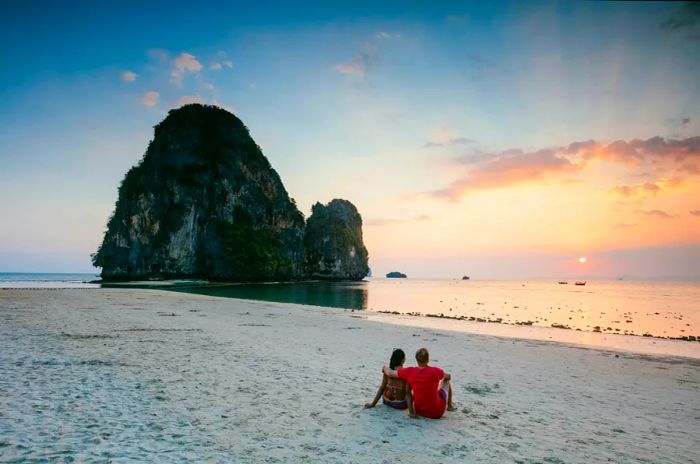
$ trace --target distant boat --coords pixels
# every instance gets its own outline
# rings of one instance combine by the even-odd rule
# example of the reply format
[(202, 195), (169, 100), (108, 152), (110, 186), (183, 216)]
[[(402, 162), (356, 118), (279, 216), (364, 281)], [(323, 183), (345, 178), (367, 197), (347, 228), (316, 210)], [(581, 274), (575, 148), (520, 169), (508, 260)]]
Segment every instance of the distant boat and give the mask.
[(470, 277), (465, 275), (465, 276), (462, 277), (462, 280), (470, 280)]
[(584, 286), (586, 285), (586, 281), (577, 281), (576, 280), (575, 285), (580, 286)]
[(568, 283), (568, 281), (558, 281), (558, 284), (563, 285), (567, 285)]
[(407, 275), (397, 271), (394, 271), (387, 274), (386, 273), (386, 278), (407, 278)]

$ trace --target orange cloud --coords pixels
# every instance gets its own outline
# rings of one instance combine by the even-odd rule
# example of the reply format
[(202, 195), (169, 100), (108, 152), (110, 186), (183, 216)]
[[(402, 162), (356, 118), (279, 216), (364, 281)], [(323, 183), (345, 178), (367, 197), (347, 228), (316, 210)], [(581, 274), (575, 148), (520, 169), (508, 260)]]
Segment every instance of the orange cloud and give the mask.
[(463, 195), (469, 191), (500, 188), (533, 181), (539, 181), (582, 171), (592, 162), (596, 160), (636, 167), (649, 165), (658, 173), (669, 172), (675, 176), (665, 180), (613, 187), (612, 191), (624, 196), (629, 196), (644, 193), (656, 194), (664, 186), (672, 187), (682, 184), (683, 180), (678, 174), (700, 174), (700, 136), (677, 140), (654, 137), (646, 140), (616, 141), (609, 143), (596, 142), (592, 140), (573, 143), (567, 146), (543, 149), (531, 152), (512, 150), (496, 153), (485, 153), (472, 158), (464, 157), (456, 161), (467, 168), (466, 173), (446, 188), (432, 192), (430, 196), (456, 201)]
[(615, 186), (612, 191), (626, 197), (638, 195), (648, 193), (655, 195), (659, 192), (660, 188), (659, 185), (653, 182), (647, 182), (643, 184), (629, 185), (623, 185)]
[(173, 60), (172, 65), (171, 76), (176, 84), (181, 83), (186, 72), (197, 73), (202, 69), (201, 63), (197, 60), (195, 56), (191, 54), (183, 52)]
[(637, 210), (636, 212), (644, 215), (657, 217), (663, 219), (670, 219), (675, 217), (675, 215), (672, 215), (664, 211), (660, 210)]
[(456, 200), (470, 190), (491, 189), (537, 180), (542, 180), (552, 174), (571, 173), (579, 171), (582, 167), (554, 150), (550, 149), (544, 149), (538, 151), (525, 153), (519, 150), (512, 150), (501, 153), (472, 169), (467, 175), (451, 184), (448, 188), (432, 192), (431, 195), (435, 197)]
[(700, 162), (700, 136), (691, 137), (677, 140), (656, 136), (646, 140), (635, 139), (630, 141), (619, 140), (608, 144), (598, 143), (593, 141), (572, 143), (565, 151), (570, 154), (582, 156), (585, 160), (600, 159), (630, 165), (640, 165), (646, 163), (657, 164), (668, 161), (679, 165), (688, 162)]
[(662, 189), (666, 190), (667, 189), (681, 186), (685, 183), (684, 179), (678, 177), (674, 177), (669, 179), (661, 179), (651, 182), (646, 182), (642, 184), (627, 184), (616, 186), (611, 189), (611, 192), (627, 197), (651, 195), (656, 196)]

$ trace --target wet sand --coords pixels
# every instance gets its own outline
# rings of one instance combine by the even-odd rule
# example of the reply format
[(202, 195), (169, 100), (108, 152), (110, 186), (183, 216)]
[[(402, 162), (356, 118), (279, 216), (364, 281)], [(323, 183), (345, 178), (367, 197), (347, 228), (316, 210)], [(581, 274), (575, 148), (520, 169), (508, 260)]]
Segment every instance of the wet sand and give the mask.
[[(138, 289), (65, 289), (57, 290), (0, 290), (0, 462), (28, 460), (101, 461), (326, 462), (700, 462), (697, 431), (700, 427), (700, 360), (685, 357), (648, 355), (533, 340), (460, 332), (441, 327), (407, 326), (400, 316)], [(403, 413), (383, 407), (364, 410), (381, 380), (380, 369), (395, 346), (411, 353), (423, 345), (430, 349), (434, 364), (452, 372), (457, 410), (440, 420), (410, 419)], [(695, 347), (694, 343), (665, 341)]]

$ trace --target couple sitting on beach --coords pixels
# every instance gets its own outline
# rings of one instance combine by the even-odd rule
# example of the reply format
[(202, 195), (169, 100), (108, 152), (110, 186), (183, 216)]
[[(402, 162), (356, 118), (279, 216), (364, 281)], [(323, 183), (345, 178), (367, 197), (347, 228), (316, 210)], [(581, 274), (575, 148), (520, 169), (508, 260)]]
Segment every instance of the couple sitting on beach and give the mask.
[(451, 411), (455, 410), (452, 401), (451, 375), (438, 368), (429, 366), (429, 351), (425, 348), (420, 348), (415, 355), (418, 366), (403, 368), (405, 357), (403, 350), (395, 349), (392, 353), (389, 366), (383, 366), (383, 379), (380, 387), (372, 402), (365, 404), (365, 408), (373, 408), (381, 397), (384, 404), (396, 409), (408, 409), (409, 415), (414, 418), (419, 415), (424, 417), (437, 419), (443, 416), (446, 410)]

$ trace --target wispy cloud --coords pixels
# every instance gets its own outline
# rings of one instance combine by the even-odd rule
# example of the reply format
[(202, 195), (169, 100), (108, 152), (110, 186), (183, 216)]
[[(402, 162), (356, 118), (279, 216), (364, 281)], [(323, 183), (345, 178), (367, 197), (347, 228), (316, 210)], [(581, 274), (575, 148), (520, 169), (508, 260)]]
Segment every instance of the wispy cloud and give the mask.
[(194, 55), (184, 52), (175, 58), (172, 62), (171, 76), (174, 83), (179, 84), (181, 83), (184, 77), (187, 72), (194, 73), (198, 73), (202, 68), (202, 64), (198, 61)]
[(664, 211), (656, 209), (653, 210), (636, 210), (635, 212), (643, 215), (657, 217), (663, 219), (670, 219), (674, 217), (676, 217)]
[(141, 99), (141, 103), (145, 106), (150, 107), (152, 107), (156, 105), (158, 101), (160, 96), (159, 92), (155, 91), (149, 91), (144, 94)]
[(201, 96), (196, 95), (194, 96), (183, 96), (177, 99), (172, 107), (177, 108), (188, 104), (199, 103), (204, 103), (204, 101)]
[(633, 228), (637, 226), (637, 224), (619, 223), (617, 225), (616, 223), (613, 227), (617, 229), (622, 229)]
[(423, 148), (446, 147), (448, 146), (463, 145), (474, 143), (475, 141), (465, 137), (455, 135), (455, 129), (451, 127), (445, 126), (434, 131), (431, 135), (430, 140), (423, 145)]
[(691, 118), (689, 117), (683, 117), (679, 118), (668, 118), (664, 120), (663, 125), (669, 128), (669, 132), (671, 137), (675, 138), (679, 138), (690, 128)]
[(689, 212), (691, 213), (689, 214), (700, 217), (700, 210), (693, 210)]
[(474, 140), (463, 137), (458, 137), (454, 138), (451, 138), (443, 142), (430, 141), (424, 144), (423, 147), (426, 148), (441, 147), (459, 145), (463, 145), (470, 144), (475, 142)]
[(222, 67), (221, 63), (217, 62), (214, 62), (210, 64), (209, 69), (216, 71), (218, 71), (222, 69)]
[(137, 76), (137, 74), (131, 71), (126, 70), (121, 73), (121, 77), (123, 81), (128, 82), (132, 82), (136, 80)]
[(147, 56), (152, 60), (158, 63), (166, 63), (169, 57), (169, 53), (166, 49), (153, 48), (146, 51)]
[(348, 63), (343, 63), (336, 65), (333, 69), (337, 72), (343, 74), (355, 75), (359, 77), (363, 77), (378, 65), (380, 61), (376, 52), (372, 46), (369, 43), (365, 45), (363, 50), (355, 59)]
[(626, 197), (634, 196), (642, 194), (651, 194), (656, 195), (660, 191), (661, 187), (657, 184), (653, 182), (648, 182), (641, 184), (628, 184), (616, 186), (612, 189), (613, 192)]
[(222, 62), (223, 66), (227, 67), (228, 68), (233, 68), (234, 64), (232, 60), (223, 60)]
[(334, 67), (334, 70), (340, 73), (345, 74), (364, 74), (364, 69), (358, 64), (339, 64)]
[(392, 37), (391, 34), (385, 31), (379, 31), (381, 32), (377, 33), (375, 37), (378, 39), (387, 39)]
[(392, 225), (415, 221), (416, 222), (424, 222), (429, 221), (433, 218), (426, 214), (424, 214), (410, 218), (374, 218), (363, 221), (365, 226), (379, 227)]

